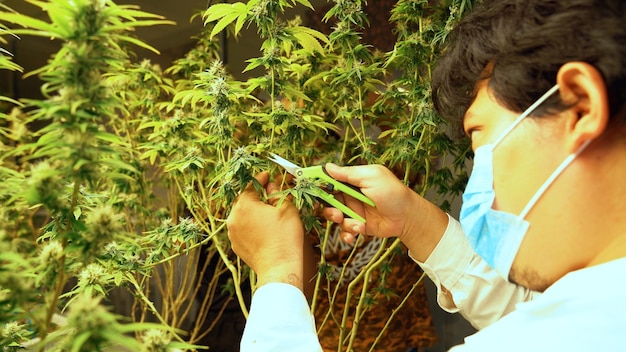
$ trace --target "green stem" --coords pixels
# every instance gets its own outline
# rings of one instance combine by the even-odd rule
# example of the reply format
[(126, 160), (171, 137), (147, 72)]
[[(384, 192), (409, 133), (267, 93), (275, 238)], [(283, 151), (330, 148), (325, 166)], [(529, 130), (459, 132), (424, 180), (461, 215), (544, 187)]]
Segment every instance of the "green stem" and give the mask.
[[(272, 81), (271, 86), (271, 92), (270, 97), (271, 105), (271, 109), (272, 115), (275, 111), (275, 72), (273, 68), (270, 68), (270, 72)], [(273, 148), (275, 135), (276, 126), (273, 120), (272, 123), (272, 128), (270, 140), (270, 150)]]
[[(355, 311), (355, 319), (351, 330), (351, 334), (347, 350), (352, 351), (360, 321), (361, 312), (363, 309), (370, 277), (374, 269), (381, 265), (393, 252), (394, 249), (402, 242), (397, 237), (392, 244), (387, 248), (385, 248), (386, 241), (381, 242), (381, 247), (374, 258), (370, 262), (366, 268), (363, 278), (363, 286), (361, 295)], [(357, 281), (355, 280), (349, 285), (351, 286)], [(383, 249), (387, 251), (381, 255)], [(350, 297), (349, 293), (348, 297)]]
[(251, 294), (255, 292), (256, 291), (257, 281), (257, 276), (255, 272), (251, 270), (250, 271), (249, 276), (250, 286), (250, 290)]
[(403, 182), (405, 185), (409, 185), (410, 174), (411, 170), (411, 162), (407, 160), (405, 168), (405, 172), (403, 180)]
[(349, 137), (350, 130), (346, 128), (345, 132), (341, 151), (340, 160), (343, 161), (346, 155), (347, 145)]
[(460, 19), (463, 15), (464, 10), (467, 5), (467, 0), (462, 0), (459, 10), (459, 17)]
[[(55, 289), (51, 298), (51, 302), (47, 312), (43, 326), (45, 327), (38, 333), (43, 341), (48, 333), (52, 319), (52, 318), (56, 311), (58, 302), (67, 280), (65, 265), (66, 261), (66, 255), (64, 251), (59, 261), (59, 276), (57, 280)], [(73, 211), (76, 206), (80, 189), (80, 183), (75, 180), (70, 203), (70, 214), (68, 214), (68, 219), (65, 228), (63, 229), (64, 235), (68, 233), (71, 226), (70, 216), (74, 216)], [(67, 236), (63, 236), (62, 245), (64, 249), (68, 246), (68, 242)], [(43, 346), (39, 348), (39, 352), (43, 352), (45, 347)]]
[(208, 243), (210, 241), (218, 234), (223, 230), (227, 223), (223, 223), (218, 227), (207, 237), (201, 241), (193, 245), (186, 250), (172, 255), (157, 262), (152, 263), (146, 266), (148, 268), (154, 267), (158, 265), (163, 264), (172, 260), (182, 255), (182, 254), (186, 254), (196, 248)]
[(419, 278), (413, 285), (409, 291), (397, 307), (393, 309), (391, 314), (387, 320), (385, 324), (379, 333), (371, 347), (370, 346), (369, 352), (373, 352), (376, 345), (377, 345), (384, 333), (388, 328), (391, 322), (395, 316), (402, 308), (408, 300), (408, 299), (426, 276), (423, 272)]
[[(164, 318), (163, 318), (154, 305), (143, 292), (143, 290), (136, 280), (133, 275), (129, 273), (126, 275), (127, 281), (131, 283), (135, 289), (136, 293), (143, 302), (151, 311), (159, 321), (162, 324), (166, 326), (170, 326)], [(180, 342), (185, 342), (178, 334), (174, 333), (173, 329), (171, 331), (176, 339)]]
[[(247, 320), (248, 314), (247, 309), (241, 288), (239, 271), (232, 262), (225, 251), (219, 239), (216, 235), (220, 233), (227, 223), (222, 223), (219, 227), (215, 228), (215, 220), (212, 216), (208, 216), (208, 219), (211, 224), (211, 228), (216, 230), (214, 231), (206, 231), (211, 234), (209, 237), (203, 241), (213, 241), (221, 259), (231, 273), (237, 298), (241, 309)], [(189, 210), (195, 219), (201, 219), (195, 211), (193, 206), (190, 203), (190, 199), (184, 198), (188, 205)], [(181, 192), (181, 196), (183, 194), (180, 183), (175, 179), (177, 186)], [(200, 187), (204, 192), (204, 187), (200, 181)], [(208, 230), (202, 223), (201, 225), (204, 229)], [(205, 198), (206, 194), (204, 194)]]
[(358, 140), (360, 145), (363, 146), (365, 145), (365, 140), (363, 140), (361, 134), (354, 126), (354, 125), (350, 119), (348, 122), (348, 123), (350, 127), (353, 131), (355, 134), (355, 138), (356, 136)]
[[(387, 238), (384, 238), (381, 242), (381, 244), (378, 250), (373, 257), (368, 263), (354, 279), (349, 284), (342, 318), (339, 339), (339, 347), (338, 352), (341, 352), (341, 348), (344, 342), (345, 332), (350, 309), (350, 302), (353, 295), (353, 291), (357, 283), (362, 280), (372, 266), (376, 263), (378, 263), (377, 258), (379, 258), (385, 249), (386, 245)], [(362, 290), (361, 297), (365, 296), (365, 290)], [(364, 288), (367, 286), (364, 282)], [(351, 331), (354, 331), (354, 325)]]
[[(327, 221), (326, 228), (321, 245), (320, 251), (321, 251), (319, 266), (326, 266), (326, 260), (325, 255), (328, 242), (329, 235), (332, 228), (332, 222)], [(314, 291), (312, 299), (311, 308), (311, 313), (314, 314), (316, 309), (317, 302), (317, 298), (321, 282), (322, 275), (318, 272), (316, 279)]]
[(357, 252), (359, 247), (358, 241), (362, 240), (362, 237), (358, 237), (357, 240), (343, 266), (338, 279), (335, 285), (335, 289), (333, 291), (332, 298), (330, 295), (331, 280), (327, 280), (327, 288), (329, 303), (329, 309), (324, 318), (322, 322), (318, 328), (318, 334), (320, 333), (327, 320), (332, 316), (333, 320), (337, 323), (338, 326), (342, 326), (340, 322), (338, 322), (334, 314), (334, 303), (338, 294), (340, 288), (345, 278), (345, 274), (347, 269), (350, 265), (353, 258)]
[(222, 260), (225, 264), (230, 272), (233, 279), (233, 283), (238, 301), (243, 314), (246, 319), (248, 318), (248, 312), (241, 288), (238, 272), (237, 268), (233, 264), (231, 260), (229, 259), (227, 254), (224, 250), (217, 236), (213, 236), (213, 241), (217, 250)]
[(367, 133), (365, 127), (365, 121), (363, 112), (364, 110), (364, 105), (362, 97), (362, 89), (360, 85), (358, 88), (358, 97), (359, 109), (360, 113), (359, 117), (361, 128), (362, 137), (361, 144), (363, 151), (367, 151), (368, 147), (369, 146), (365, 145), (365, 141), (367, 141)]

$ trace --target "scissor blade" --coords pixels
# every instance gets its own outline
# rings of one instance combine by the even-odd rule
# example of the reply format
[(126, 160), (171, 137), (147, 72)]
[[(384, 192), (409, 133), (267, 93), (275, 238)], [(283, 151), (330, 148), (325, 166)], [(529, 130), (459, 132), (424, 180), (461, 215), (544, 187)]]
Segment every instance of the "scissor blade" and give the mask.
[(272, 153), (270, 153), (270, 157), (269, 159), (282, 167), (289, 173), (295, 176), (296, 174), (296, 170), (301, 168), (300, 166), (289, 161), (283, 158), (276, 154)]

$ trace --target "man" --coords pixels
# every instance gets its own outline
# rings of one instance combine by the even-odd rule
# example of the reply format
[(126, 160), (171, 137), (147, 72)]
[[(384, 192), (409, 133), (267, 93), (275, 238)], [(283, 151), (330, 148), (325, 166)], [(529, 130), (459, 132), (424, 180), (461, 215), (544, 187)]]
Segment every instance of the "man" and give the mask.
[[(438, 286), (438, 303), (449, 312), (459, 311), (480, 330), (453, 351), (626, 351), (626, 336), (621, 332), (626, 323), (626, 286), (621, 282), (626, 268), (626, 72), (626, 3), (621, 0), (495, 0), (485, 2), (462, 20), (455, 31), (433, 77), (434, 104), (440, 113), (450, 118), (460, 117), (475, 152), (474, 168), (463, 197), (460, 224), (403, 186), (389, 171), (380, 166), (340, 167), (328, 164), (327, 169), (331, 176), (359, 187), (376, 205), (375, 209), (346, 198), (345, 203), (368, 219), (366, 225), (345, 217), (335, 209), (324, 209), (326, 218), (341, 224), (347, 242), (359, 233), (383, 237), (398, 236), (409, 249), (409, 254)], [(257, 272), (260, 287), (255, 294), (241, 350), (262, 351), (319, 351), (314, 326), (302, 294), (302, 228), (296, 209), (286, 201), (279, 207), (262, 203), (250, 187), (238, 199), (228, 223), (233, 249)], [(277, 186), (268, 181), (268, 174), (260, 174), (257, 179), (272, 192)]]

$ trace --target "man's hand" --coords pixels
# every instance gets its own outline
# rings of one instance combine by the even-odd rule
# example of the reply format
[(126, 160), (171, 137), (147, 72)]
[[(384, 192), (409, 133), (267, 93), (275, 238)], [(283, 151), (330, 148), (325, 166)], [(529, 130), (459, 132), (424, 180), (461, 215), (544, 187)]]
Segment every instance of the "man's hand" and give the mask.
[(341, 236), (344, 241), (351, 243), (357, 234), (365, 234), (380, 237), (399, 237), (410, 250), (413, 257), (418, 260), (425, 261), (437, 244), (445, 231), (448, 221), (447, 215), (437, 207), (414, 192), (398, 180), (396, 176), (388, 169), (380, 165), (371, 165), (342, 167), (332, 164), (326, 164), (326, 170), (331, 176), (340, 181), (356, 186), (375, 203), (375, 207), (370, 207), (355, 199), (344, 195), (336, 195), (348, 206), (366, 219), (366, 224), (354, 219), (346, 218), (342, 212), (334, 208), (324, 208), (324, 215), (327, 219), (339, 224), (342, 230)]
[[(228, 233), (234, 252), (248, 264), (257, 273), (257, 283), (259, 287), (266, 283), (277, 282), (292, 284), (302, 290), (303, 286), (303, 250), (304, 232), (297, 208), (288, 200), (283, 201), (281, 205), (277, 206), (278, 199), (270, 197), (269, 204), (261, 202), (251, 183), (237, 199), (227, 220)], [(259, 183), (265, 187), (268, 195), (277, 192), (280, 186), (269, 181), (269, 174), (265, 172), (255, 176)]]

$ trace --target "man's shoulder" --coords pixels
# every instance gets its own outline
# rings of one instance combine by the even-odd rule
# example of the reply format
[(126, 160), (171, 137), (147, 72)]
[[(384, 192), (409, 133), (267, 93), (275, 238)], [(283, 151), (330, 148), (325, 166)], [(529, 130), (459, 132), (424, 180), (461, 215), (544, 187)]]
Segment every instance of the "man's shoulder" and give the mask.
[(458, 347), (458, 351), (534, 351), (579, 350), (626, 351), (626, 336), (622, 332), (626, 322), (626, 288), (621, 279), (626, 269), (626, 257), (611, 262), (573, 272), (563, 277), (542, 294), (531, 301), (518, 304), (515, 310), (500, 320), (466, 339), (466, 345)]

